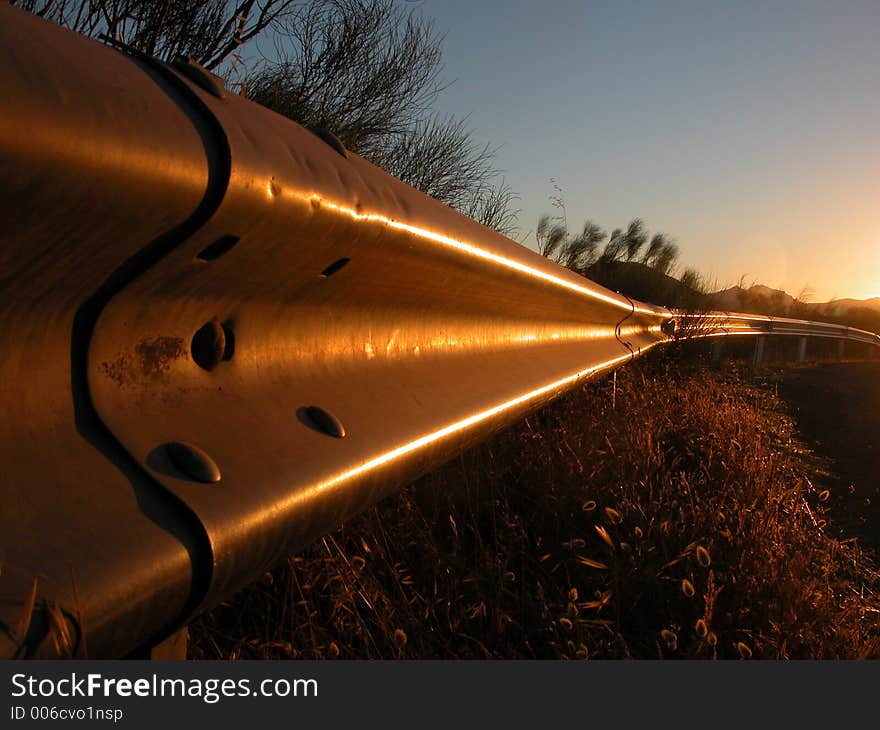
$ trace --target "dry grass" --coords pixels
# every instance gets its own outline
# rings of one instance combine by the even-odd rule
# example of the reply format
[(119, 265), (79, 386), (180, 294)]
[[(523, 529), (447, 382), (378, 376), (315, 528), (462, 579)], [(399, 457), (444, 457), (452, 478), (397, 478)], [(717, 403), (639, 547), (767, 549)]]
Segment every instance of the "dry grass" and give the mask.
[(880, 657), (880, 578), (855, 541), (833, 537), (826, 524), (825, 493), (813, 458), (798, 441), (772, 389), (734, 371), (666, 368), (660, 360), (619, 371), (615, 409), (612, 405), (610, 378), (570, 395), (353, 520), (192, 625), (192, 656), (200, 658), (430, 658), (589, 658), (660, 657), (723, 658)]

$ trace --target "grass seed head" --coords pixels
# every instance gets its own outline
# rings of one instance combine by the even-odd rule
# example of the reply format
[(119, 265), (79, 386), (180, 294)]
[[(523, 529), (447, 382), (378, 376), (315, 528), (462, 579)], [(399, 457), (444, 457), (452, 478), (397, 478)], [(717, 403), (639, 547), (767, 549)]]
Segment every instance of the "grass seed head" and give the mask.
[(621, 514), (616, 510), (607, 506), (604, 510), (610, 522), (614, 525), (618, 525), (622, 523), (623, 519)]
[(608, 566), (601, 562), (582, 556), (578, 556), (578, 561), (582, 564), (594, 568), (601, 570), (607, 570)]
[(603, 526), (599, 525), (594, 525), (595, 529), (601, 538), (607, 545), (613, 549), (615, 549), (615, 544), (613, 540), (608, 532)]
[(661, 636), (668, 650), (673, 651), (677, 651), (677, 634), (673, 631), (664, 628), (661, 632)]

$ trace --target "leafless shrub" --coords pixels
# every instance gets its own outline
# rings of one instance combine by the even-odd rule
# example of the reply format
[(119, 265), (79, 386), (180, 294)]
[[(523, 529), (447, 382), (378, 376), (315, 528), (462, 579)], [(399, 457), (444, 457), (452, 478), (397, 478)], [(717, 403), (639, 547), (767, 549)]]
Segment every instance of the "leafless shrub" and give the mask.
[(559, 263), (561, 262), (568, 238), (568, 232), (562, 223), (554, 223), (550, 217), (546, 215), (541, 217), (538, 223), (536, 231), (536, 238), (538, 245), (538, 252), (542, 255), (552, 259)]
[(246, 0), (235, 2), (224, 0), (20, 0), (11, 3), (73, 30), (92, 37), (106, 34), (147, 54), (167, 61), (179, 56), (191, 57), (208, 69), (215, 69), (228, 60), (245, 44), (288, 15), (294, 7), (294, 0)]
[(645, 229), (643, 220), (640, 218), (635, 218), (629, 223), (626, 231), (623, 237), (624, 241), (624, 253), (626, 261), (632, 261), (648, 240), (648, 233)]
[(285, 19), (273, 59), (269, 59), (244, 81), (250, 98), (305, 125), (330, 129), (348, 148), (443, 203), (507, 234), (515, 229), (514, 195), (494, 165), (496, 150), (476, 142), (464, 120), (439, 115), (433, 110), (443, 86), (439, 76), (442, 69), (441, 39), (430, 21), (413, 9), (405, 9), (389, 0), (320, 0), (303, 7)]

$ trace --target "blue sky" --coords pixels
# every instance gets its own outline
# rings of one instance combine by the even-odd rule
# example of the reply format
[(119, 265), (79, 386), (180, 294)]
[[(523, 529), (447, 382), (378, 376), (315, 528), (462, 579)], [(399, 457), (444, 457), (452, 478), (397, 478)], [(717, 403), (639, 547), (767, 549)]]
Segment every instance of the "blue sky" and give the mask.
[[(441, 111), (468, 117), (478, 139), (499, 145), (498, 162), (511, 186), (521, 194), (520, 238), (533, 229), (540, 214), (555, 212), (549, 201), (552, 177), (563, 189), (571, 229), (591, 218), (609, 230), (641, 215), (651, 230), (669, 233), (680, 243), (683, 264), (695, 266), (722, 286), (735, 283), (742, 277), (797, 293), (809, 285), (816, 301), (837, 296), (880, 296), (880, 2), (574, 2), (425, 0), (417, 4), (445, 35), (445, 76), (454, 82), (439, 101)], [(534, 247), (533, 235), (522, 240)]]

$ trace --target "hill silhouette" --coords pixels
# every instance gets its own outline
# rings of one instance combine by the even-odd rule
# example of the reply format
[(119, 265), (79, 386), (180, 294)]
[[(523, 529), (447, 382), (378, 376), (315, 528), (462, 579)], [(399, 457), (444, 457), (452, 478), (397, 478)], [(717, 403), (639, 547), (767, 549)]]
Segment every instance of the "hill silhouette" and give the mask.
[(781, 290), (758, 284), (747, 287), (735, 286), (711, 293), (705, 293), (702, 281), (692, 277), (682, 280), (637, 261), (600, 261), (588, 267), (584, 273), (589, 278), (611, 289), (638, 300), (678, 309), (732, 311), (795, 318), (834, 323), (880, 333), (880, 296), (863, 300), (850, 298), (838, 299), (820, 303), (806, 302)]
[(880, 296), (862, 300), (851, 298), (835, 299), (821, 303), (804, 302), (782, 290), (759, 284), (747, 288), (736, 286), (721, 290), (710, 295), (714, 306), (723, 310), (738, 309), (751, 303), (774, 306), (786, 310), (801, 308), (818, 312), (842, 315), (852, 310), (866, 308), (880, 313)]
[(639, 300), (673, 308), (688, 309), (704, 308), (706, 294), (700, 290), (699, 282), (693, 282), (696, 286), (640, 262), (615, 260), (617, 261), (598, 261), (586, 269), (585, 276), (608, 288)]
[(799, 318), (836, 323), (880, 333), (880, 297), (861, 300), (851, 298), (839, 299), (817, 303), (803, 301), (782, 290), (757, 284), (747, 288), (735, 286), (708, 295), (709, 307), (713, 309)]

